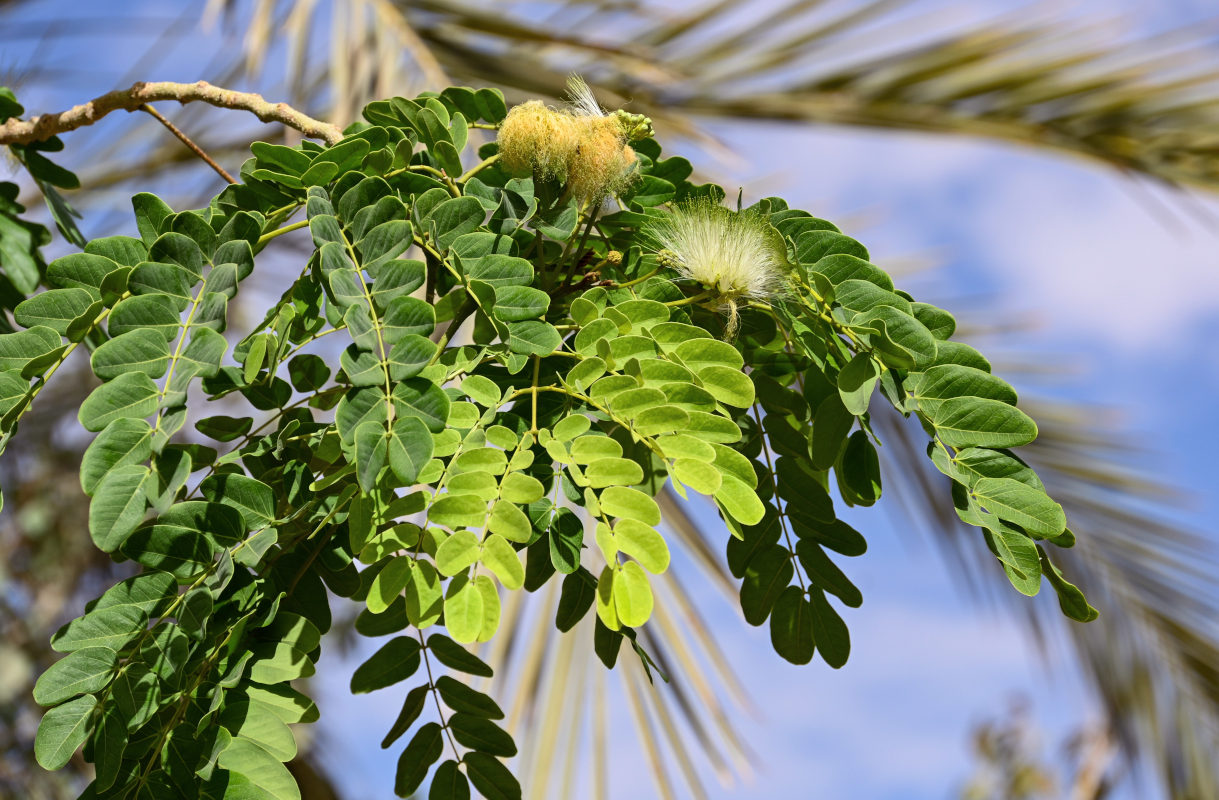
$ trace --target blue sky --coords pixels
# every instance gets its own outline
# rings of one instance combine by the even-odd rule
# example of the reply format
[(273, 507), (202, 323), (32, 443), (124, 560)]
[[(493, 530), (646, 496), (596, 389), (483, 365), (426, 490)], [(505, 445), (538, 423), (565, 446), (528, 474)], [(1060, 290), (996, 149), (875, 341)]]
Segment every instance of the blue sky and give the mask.
[[(1013, 348), (1043, 353), (1046, 363), (1070, 365), (1071, 370), (1035, 384), (1015, 378), (1018, 389), (1110, 406), (1132, 438), (1153, 448), (1142, 467), (1191, 493), (1173, 512), (1181, 522), (1206, 532), (1219, 509), (1210, 454), (1219, 446), (1213, 415), (1219, 384), (1219, 226), (1200, 224), (1181, 211), (1181, 199), (1079, 160), (967, 140), (852, 130), (813, 130), (791, 126), (715, 125), (713, 131), (742, 158), (727, 165), (701, 157), (701, 165), (745, 186), (747, 195), (779, 194), (866, 242), (878, 264), (921, 262), (939, 265), (907, 283), (918, 296), (949, 306), (976, 295), (1003, 315), (1034, 317), (1039, 328), (1008, 334)], [(894, 513), (877, 507), (844, 515), (869, 538), (870, 552), (845, 566), (866, 597), (864, 606), (847, 614), (853, 641), (851, 661), (839, 672), (819, 663), (796, 669), (773, 655), (765, 628), (751, 630), (721, 596), (707, 589), (697, 596), (750, 690), (757, 714), (742, 713), (737, 723), (762, 763), (749, 782), (721, 789), (710, 780), (711, 796), (723, 800), (796, 797), (925, 800), (949, 798), (970, 771), (967, 737), (971, 724), (1003, 712), (1014, 695), (1028, 697), (1049, 754), (1074, 727), (1095, 717), (1096, 710), (1070, 660), (1058, 652), (1042, 658), (1010, 616), (981, 609), (954, 583), (929, 539)], [(357, 661), (327, 656), (322, 666), (323, 753), (354, 797), (383, 796), (398, 754), (376, 745), (397, 712), (401, 692), (350, 698), (346, 682)], [(1076, 13), (1123, 15), (1130, 30), (1154, 30), (1207, 17), (1209, 2), (1075, 2)], [(654, 797), (625, 710), (615, 707), (611, 732), (613, 799)], [(91, 62), (95, 76), (72, 76), (70, 85), (34, 88), (21, 96), (32, 111), (105, 91), (134, 58), (124, 50)], [(199, 52), (184, 53), (168, 78), (211, 78), (190, 72), (220, 40), (214, 35), (198, 39)], [(29, 43), (0, 42), (0, 66), (19, 67), (30, 55)], [(923, 3), (981, 14), (1023, 7), (1024, 3)], [(1148, 196), (1179, 210), (1169, 225), (1149, 209)], [(63, 66), (80, 67), (80, 55), (67, 50), (40, 57)], [(1196, 200), (1218, 221), (1219, 202)]]

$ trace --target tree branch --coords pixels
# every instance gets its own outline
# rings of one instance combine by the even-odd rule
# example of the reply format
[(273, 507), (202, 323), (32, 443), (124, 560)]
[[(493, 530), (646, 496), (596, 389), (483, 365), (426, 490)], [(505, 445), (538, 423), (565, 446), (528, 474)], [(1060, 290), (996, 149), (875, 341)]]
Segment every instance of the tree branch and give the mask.
[(135, 111), (152, 102), (174, 100), (180, 103), (202, 102), (224, 108), (248, 110), (264, 122), (278, 122), (297, 130), (309, 137), (322, 139), (328, 144), (335, 144), (344, 136), (338, 126), (311, 118), (284, 103), (270, 103), (258, 94), (227, 90), (200, 81), (192, 84), (169, 82), (138, 82), (128, 89), (114, 91), (60, 113), (46, 114), (26, 120), (12, 119), (0, 126), (0, 145), (27, 144), (94, 123), (115, 110)]

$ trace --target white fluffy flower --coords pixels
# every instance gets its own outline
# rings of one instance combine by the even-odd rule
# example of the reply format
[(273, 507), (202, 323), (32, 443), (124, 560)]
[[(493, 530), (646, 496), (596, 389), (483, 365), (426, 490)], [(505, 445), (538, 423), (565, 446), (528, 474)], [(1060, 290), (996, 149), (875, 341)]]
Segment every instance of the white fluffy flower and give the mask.
[(567, 83), (567, 91), (568, 97), (567, 106), (572, 114), (579, 117), (600, 117), (607, 116), (604, 110), (597, 101), (590, 88), (582, 77), (574, 74), (569, 76)]
[(706, 200), (676, 205), (671, 213), (652, 227), (650, 235), (664, 266), (670, 266), (682, 275), (716, 294), (721, 303), (735, 305), (735, 301), (742, 298), (765, 299), (781, 293), (785, 288), (789, 266), (784, 242), (776, 230), (760, 215), (750, 212), (734, 212)]

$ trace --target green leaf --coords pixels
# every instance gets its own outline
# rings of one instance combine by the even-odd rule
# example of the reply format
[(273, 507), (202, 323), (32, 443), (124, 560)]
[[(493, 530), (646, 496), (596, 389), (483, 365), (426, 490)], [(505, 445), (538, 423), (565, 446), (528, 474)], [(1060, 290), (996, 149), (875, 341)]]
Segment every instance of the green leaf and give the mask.
[[(508, 541), (498, 534), (491, 534), (482, 543), (479, 559), (499, 580), (507, 589), (514, 590), (521, 588), (524, 582), (524, 567), (519, 557)], [(445, 544), (452, 540), (452, 536)]]
[(645, 573), (638, 563), (631, 561), (622, 564), (614, 578), (612, 591), (614, 604), (618, 619), (623, 625), (634, 628), (643, 625), (651, 615), (653, 607), (653, 595)]
[(845, 624), (820, 591), (812, 591), (810, 604), (812, 613), (813, 636), (818, 650), (827, 664), (836, 669), (842, 667), (849, 657), (850, 645), (849, 632)]
[(993, 399), (1014, 406), (1017, 401), (1017, 395), (1010, 385), (990, 373), (974, 367), (951, 364), (943, 364), (934, 367), (919, 375), (913, 386), (913, 393), (922, 411), (934, 419), (943, 401), (956, 397), (976, 397)]
[(651, 497), (636, 489), (623, 487), (609, 487), (600, 494), (599, 500), (602, 511), (611, 516), (636, 520), (650, 526), (659, 525), (661, 520), (659, 508)]
[(430, 686), (425, 684), (417, 687), (409, 692), (404, 700), (402, 708), (396, 720), (381, 742), (382, 749), (387, 749), (411, 727), (418, 718), (424, 709), (431, 692)]
[(449, 668), (480, 677), (489, 678), (493, 676), (493, 669), (475, 655), (442, 634), (436, 633), (428, 637), (427, 646), (440, 663)]
[(400, 481), (407, 485), (414, 484), (419, 473), (432, 457), (434, 445), (432, 437), (422, 419), (415, 417), (397, 418), (389, 431), (387, 456), (391, 468)]
[(1029, 417), (1014, 407), (997, 400), (971, 397), (958, 397), (943, 401), (932, 420), (939, 438), (950, 447), (1010, 447), (1028, 444), (1037, 437), (1037, 427)]
[(482, 598), (482, 623), (476, 641), (483, 642), (489, 641), (494, 636), (499, 624), (501, 613), (501, 607), (497, 588), (491, 578), (485, 575), (478, 575), (473, 579), (473, 584)]
[(370, 613), (380, 615), (392, 606), (402, 593), (411, 577), (411, 564), (413, 560), (408, 556), (400, 556), (393, 559), (374, 577), (369, 589), (366, 601)]
[(723, 473), (715, 467), (703, 461), (689, 458), (681, 458), (674, 461), (672, 468), (673, 477), (682, 483), (705, 495), (714, 495), (722, 487), (723, 479)]
[(821, 589), (836, 595), (849, 607), (859, 607), (863, 600), (861, 592), (829, 558), (817, 543), (810, 539), (800, 539), (795, 548), (801, 564), (805, 569), (812, 584)]
[(392, 639), (388, 642), (356, 669), (352, 677), (350, 686), (352, 693), (357, 694), (378, 690), (408, 679), (417, 671), (421, 662), (419, 641), (415, 637), (400, 636)]
[(317, 391), (325, 386), (330, 377), (331, 371), (324, 359), (314, 354), (305, 353), (295, 356), (288, 363), (289, 374), (292, 385), (298, 391), (305, 393)]
[(533, 319), (543, 316), (549, 307), (551, 297), (537, 288), (511, 285), (495, 288), (495, 304), (493, 312), (496, 317), (506, 322), (512, 322)]
[(168, 366), (170, 354), (168, 344), (162, 335), (152, 330), (139, 329), (130, 331), (105, 342), (95, 350), (91, 358), (91, 367), (98, 377), (107, 381), (129, 372), (141, 372), (154, 379), (163, 376)]
[(714, 493), (714, 498), (725, 512), (740, 524), (745, 525), (752, 525), (760, 522), (765, 512), (765, 508), (754, 491), (746, 483), (731, 475), (723, 475), (720, 489)]
[(851, 502), (862, 505), (872, 505), (879, 499), (881, 492), (881, 475), (878, 455), (866, 432), (858, 429), (849, 437), (837, 470), (844, 496)]
[(109, 315), (107, 328), (110, 335), (116, 337), (130, 331), (146, 328), (158, 332), (168, 341), (175, 340), (180, 330), (179, 311), (172, 298), (164, 295), (140, 295), (128, 298), (117, 304)]
[(586, 570), (580, 570), (564, 576), (561, 587), (561, 592), (556, 614), (556, 628), (562, 632), (568, 632), (584, 617), (592, 606), (596, 595), (596, 584)]
[(472, 197), (462, 197), (447, 200), (441, 203), (432, 210), (427, 219), (428, 227), (434, 225), (437, 247), (442, 251), (446, 250), (457, 238), (478, 228), (486, 218), (486, 213), (479, 201)]
[(1010, 478), (986, 478), (978, 479), (971, 490), (977, 502), (987, 510), (1000, 518), (1019, 525), (1031, 534), (1052, 537), (1062, 533), (1066, 526), (1066, 520), (1062, 507), (1042, 491)]
[[(300, 800), (301, 795), (295, 780), (283, 763), (254, 741), (240, 737), (233, 737), (228, 747), (221, 752), (217, 762), (218, 766), (235, 774), (230, 777), (229, 792), (238, 796), (268, 798), (275, 800)], [(249, 787), (234, 786), (234, 779), (237, 775), (248, 781)]]
[(810, 663), (814, 654), (813, 619), (811, 606), (805, 598), (802, 591), (796, 586), (787, 586), (776, 601), (770, 618), (770, 631), (771, 641), (776, 653), (791, 663), (799, 665)]
[(514, 757), (517, 753), (517, 748), (511, 736), (503, 729), (490, 720), (467, 713), (459, 712), (453, 714), (449, 719), (450, 728), (457, 742), (477, 752), (503, 757)]
[(532, 526), (527, 516), (514, 503), (501, 499), (494, 504), (489, 518), (487, 522), (487, 530), (492, 533), (500, 535), (511, 542), (526, 543), (532, 536)]
[(63, 344), (60, 335), (47, 326), (36, 326), (28, 330), (21, 330), (11, 333), (0, 335), (0, 370), (9, 370), (20, 372), (29, 362), (56, 351)]
[(473, 581), (462, 579), (451, 580), (444, 602), (444, 613), (445, 625), (451, 637), (458, 643), (470, 643), (477, 640), (483, 626), (483, 596)]
[(456, 761), (450, 759), (442, 763), (433, 776), (429, 789), (428, 800), (469, 800), (470, 796), (469, 782), (466, 777), (460, 770)]
[(1037, 548), (1043, 573), (1058, 594), (1060, 606), (1064, 614), (1077, 621), (1084, 622), (1089, 622), (1099, 617), (1099, 612), (1089, 604), (1084, 595), (1078, 588), (1065, 579), (1062, 572), (1049, 559), (1044, 549), (1039, 544)]
[(86, 494), (93, 495), (104, 476), (110, 471), (123, 466), (145, 462), (151, 455), (152, 428), (146, 421), (133, 419), (116, 419), (98, 435), (85, 451), (81, 465), (81, 485)]
[(117, 652), (106, 647), (86, 647), (74, 651), (53, 664), (41, 675), (34, 686), (33, 695), (35, 702), (45, 706), (54, 705), (81, 694), (90, 694), (101, 690), (107, 685), (117, 664)]
[(837, 393), (826, 397), (818, 406), (814, 416), (812, 439), (810, 449), (811, 463), (818, 470), (830, 469), (837, 460), (849, 431), (854, 424), (855, 418), (845, 406), (841, 397)]
[(355, 454), (358, 478), (361, 489), (366, 493), (371, 493), (374, 489), (379, 475), (387, 460), (387, 433), (384, 425), (378, 421), (365, 421), (357, 427), (354, 438)]
[(754, 403), (755, 393), (753, 382), (737, 368), (714, 365), (698, 370), (698, 376), (705, 389), (713, 395), (719, 402), (739, 408), (747, 408)]
[(136, 464), (130, 464), (109, 470), (97, 486), (98, 495), (89, 505), (88, 524), (91, 537), (99, 549), (108, 553), (117, 549), (131, 532), (143, 521), (147, 504), (145, 485), (150, 473), (149, 468)]
[(751, 559), (745, 573), (740, 592), (741, 607), (747, 622), (751, 625), (758, 626), (765, 622), (783, 590), (789, 585), (794, 573), (790, 552), (783, 547), (772, 545)]
[(613, 486), (629, 486), (642, 483), (644, 478), (643, 471), (639, 464), (630, 459), (622, 458), (601, 458), (589, 464), (585, 469), (585, 476), (592, 487), (598, 489)]
[(74, 753), (88, 738), (90, 721), (98, 700), (92, 695), (86, 695), (51, 709), (44, 715), (38, 729), (34, 746), (35, 756), (40, 766), (48, 770), (57, 770), (66, 765)]
[(463, 758), (470, 781), (478, 792), (487, 800), (521, 800), (522, 795), (519, 783), (509, 770), (498, 760), (492, 756), (475, 751), (466, 754)]
[(49, 328), (62, 336), (66, 336), (70, 325), (92, 307), (94, 301), (88, 291), (79, 288), (49, 289), (18, 304), (13, 313), (16, 322), (26, 328), (41, 326)]
[(177, 504), (156, 520), (138, 529), (127, 538), (121, 547), (121, 553), (146, 566), (168, 572), (184, 581), (210, 564), (218, 547), (229, 547), (240, 541), (244, 533), (244, 525), (240, 513), (234, 509), (217, 503), (190, 501)]
[(560, 345), (562, 338), (553, 325), (539, 320), (527, 320), (511, 323), (508, 327), (509, 334), (508, 345), (511, 352), (527, 355), (547, 356), (554, 352)]
[(240, 474), (230, 473), (210, 476), (200, 484), (199, 491), (210, 501), (232, 507), (240, 513), (246, 529), (255, 530), (269, 526), (275, 519), (275, 495), (271, 487), (256, 479)]
[(459, 530), (445, 540), (436, 551), (436, 565), (441, 574), (448, 576), (457, 575), (479, 560), (480, 550), (480, 543), (478, 535), (468, 530)]
[(422, 629), (434, 623), (440, 618), (443, 607), (443, 598), (439, 575), (430, 562), (411, 559), (410, 564), (410, 577), (405, 590), (405, 606), (408, 619), (416, 628)]
[(61, 627), (50, 642), (54, 650), (66, 653), (88, 647), (100, 647), (119, 651), (145, 630), (149, 615), (142, 609), (134, 605), (124, 604), (97, 608)]
[(397, 414), (404, 417), (418, 417), (432, 433), (438, 433), (444, 429), (448, 416), (450, 401), (442, 389), (430, 381), (423, 378), (411, 378), (398, 383), (393, 389), (393, 402)]
[(400, 797), (409, 797), (416, 791), (426, 777), (431, 765), (439, 759), (443, 752), (443, 729), (436, 722), (429, 722), (421, 727), (412, 738), (398, 760), (395, 782), (395, 793)]
[(855, 356), (838, 375), (838, 388), (843, 404), (850, 413), (856, 416), (860, 416), (867, 412), (871, 394), (880, 376), (880, 367), (869, 354), (861, 352)]
[(279, 761), (289, 761), (296, 756), (298, 748), (292, 733), (285, 722), (278, 716), (274, 708), (257, 700), (247, 699), (226, 704), (217, 721), (235, 737), (240, 737), (255, 742)]
[(504, 713), (491, 697), (468, 686), (448, 676), (441, 676), (436, 681), (436, 687), (442, 699), (453, 711), (485, 719), (503, 719)]
[(621, 519), (614, 524), (614, 534), (619, 550), (635, 559), (647, 570), (654, 574), (661, 574), (667, 569), (670, 559), (670, 554), (664, 539), (653, 527), (631, 519)]
[(142, 372), (126, 372), (96, 388), (82, 403), (78, 412), (78, 419), (85, 429), (91, 431), (101, 431), (112, 421), (120, 419), (141, 419), (149, 416), (157, 410), (159, 398), (159, 389), (149, 376)]

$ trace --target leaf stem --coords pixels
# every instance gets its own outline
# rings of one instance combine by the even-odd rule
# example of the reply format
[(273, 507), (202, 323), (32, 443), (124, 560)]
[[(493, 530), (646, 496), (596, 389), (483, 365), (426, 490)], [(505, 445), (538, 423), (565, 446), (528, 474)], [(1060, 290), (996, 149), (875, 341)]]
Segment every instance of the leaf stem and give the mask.
[(239, 183), (200, 147), (181, 130), (159, 112), (149, 103), (145, 103), (139, 108), (151, 115), (165, 127), (189, 149), (206, 163), (226, 181), (230, 184)]

